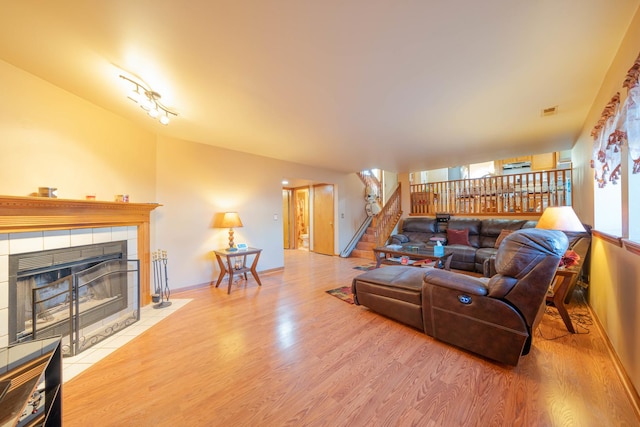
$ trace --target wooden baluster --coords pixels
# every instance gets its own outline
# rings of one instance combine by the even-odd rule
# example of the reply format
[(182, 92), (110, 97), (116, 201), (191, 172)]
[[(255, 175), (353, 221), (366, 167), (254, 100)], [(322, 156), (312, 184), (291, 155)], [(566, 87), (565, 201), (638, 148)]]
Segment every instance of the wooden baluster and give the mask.
[[(550, 182), (550, 177), (548, 172), (546, 172), (543, 174), (546, 179), (546, 192), (543, 194), (546, 194), (546, 203), (543, 203), (542, 209), (541, 212), (543, 212), (546, 208), (546, 207), (550, 206), (551, 189)], [(543, 183), (545, 182), (543, 178)]]
[(529, 212), (529, 207), (530, 203), (529, 196), (529, 182), (530, 174), (528, 173), (524, 175), (525, 182), (524, 180), (523, 196), (525, 200), (524, 199), (523, 209), (525, 212)]

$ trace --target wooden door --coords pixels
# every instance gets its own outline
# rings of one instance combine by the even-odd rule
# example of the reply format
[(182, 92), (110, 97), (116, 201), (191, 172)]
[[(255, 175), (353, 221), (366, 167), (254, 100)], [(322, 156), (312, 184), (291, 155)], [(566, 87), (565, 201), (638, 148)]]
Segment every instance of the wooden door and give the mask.
[(283, 203), (282, 213), (283, 231), (283, 237), (284, 249), (289, 249), (293, 248), (291, 236), (291, 215), (290, 213), (292, 209), (291, 197), (292, 191), (287, 189), (282, 189)]
[(313, 246), (312, 250), (315, 252), (328, 255), (334, 255), (334, 189), (333, 185), (327, 184), (315, 185), (313, 188)]

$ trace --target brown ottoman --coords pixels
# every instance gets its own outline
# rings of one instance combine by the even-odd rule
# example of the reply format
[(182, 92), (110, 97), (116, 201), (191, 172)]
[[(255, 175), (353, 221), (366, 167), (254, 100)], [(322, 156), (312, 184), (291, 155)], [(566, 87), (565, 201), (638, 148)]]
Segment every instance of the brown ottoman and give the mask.
[(418, 267), (398, 266), (386, 266), (381, 268), (368, 271), (354, 278), (352, 284), (352, 289), (355, 304), (365, 306), (376, 312), (400, 322), (411, 326), (424, 332), (422, 312), (422, 300), (421, 296), (424, 270)]

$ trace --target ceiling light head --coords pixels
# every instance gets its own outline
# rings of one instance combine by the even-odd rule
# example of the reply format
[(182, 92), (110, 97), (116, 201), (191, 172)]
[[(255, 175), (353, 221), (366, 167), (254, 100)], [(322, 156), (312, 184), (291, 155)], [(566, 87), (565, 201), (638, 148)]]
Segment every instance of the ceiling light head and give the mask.
[(161, 95), (157, 92), (150, 89), (143, 84), (123, 75), (120, 75), (121, 78), (131, 83), (133, 86), (128, 95), (128, 98), (139, 104), (141, 108), (146, 111), (151, 118), (158, 119), (162, 125), (167, 125), (170, 121), (169, 115), (177, 116), (177, 113), (172, 111), (160, 103)]
[(138, 85), (136, 85), (131, 92), (130, 92), (128, 97), (135, 102), (138, 103), (142, 100), (143, 96)]
[(157, 118), (160, 114), (160, 113), (156, 105), (154, 105), (149, 109), (148, 114), (149, 116), (153, 118)]

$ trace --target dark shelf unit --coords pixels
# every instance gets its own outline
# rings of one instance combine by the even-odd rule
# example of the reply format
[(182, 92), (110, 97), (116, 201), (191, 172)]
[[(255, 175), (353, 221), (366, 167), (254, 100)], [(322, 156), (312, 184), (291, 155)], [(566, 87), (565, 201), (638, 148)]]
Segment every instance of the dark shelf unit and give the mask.
[(62, 364), (60, 338), (55, 337), (40, 340), (30, 341), (13, 345), (0, 350), (0, 427), (11, 426), (59, 426), (62, 422)]

